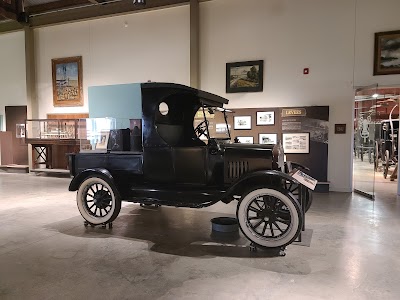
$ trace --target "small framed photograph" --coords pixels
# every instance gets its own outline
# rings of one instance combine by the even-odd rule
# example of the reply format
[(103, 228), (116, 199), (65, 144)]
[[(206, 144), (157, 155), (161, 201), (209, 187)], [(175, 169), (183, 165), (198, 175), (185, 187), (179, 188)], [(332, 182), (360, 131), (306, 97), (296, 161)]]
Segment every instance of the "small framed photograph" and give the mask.
[(109, 138), (109, 134), (110, 134), (108, 130), (105, 130), (100, 132), (100, 136), (96, 144), (96, 150), (106, 150)]
[(251, 129), (251, 116), (234, 116), (234, 129), (237, 130), (247, 130)]
[(400, 74), (400, 30), (398, 31), (392, 31), (375, 33), (375, 39), (374, 62), (374, 68), (373, 75), (381, 75), (396, 74)]
[(274, 111), (261, 111), (256, 113), (257, 119), (256, 125), (274, 125), (274, 121), (275, 119), (274, 115)]
[(286, 153), (295, 153), (308, 154), (310, 151), (310, 147), (309, 143), (310, 133), (283, 133), (282, 136), (282, 142), (285, 154)]
[(235, 137), (238, 139), (239, 143), (248, 144), (253, 144), (254, 142), (254, 138), (249, 136), (237, 136), (239, 137)]
[(252, 92), (261, 92), (263, 89), (263, 60), (256, 61), (250, 61), (227, 63), (226, 66), (226, 93)]
[(259, 134), (259, 144), (277, 144), (277, 134), (273, 133), (274, 134)]

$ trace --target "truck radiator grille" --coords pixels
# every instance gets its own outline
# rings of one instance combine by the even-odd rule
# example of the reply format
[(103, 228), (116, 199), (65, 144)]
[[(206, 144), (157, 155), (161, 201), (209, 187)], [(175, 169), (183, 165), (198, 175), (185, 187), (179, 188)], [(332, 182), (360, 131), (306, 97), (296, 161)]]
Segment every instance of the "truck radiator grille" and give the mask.
[(243, 174), (249, 171), (249, 165), (248, 161), (229, 161), (228, 164), (228, 173), (227, 171), (228, 178), (233, 179), (238, 178)]

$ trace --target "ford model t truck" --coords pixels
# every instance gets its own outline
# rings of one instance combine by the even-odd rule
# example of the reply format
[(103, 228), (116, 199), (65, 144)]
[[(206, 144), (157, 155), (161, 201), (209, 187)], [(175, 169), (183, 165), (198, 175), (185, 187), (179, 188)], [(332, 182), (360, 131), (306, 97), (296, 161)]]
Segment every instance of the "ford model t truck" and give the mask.
[[(82, 216), (88, 224), (95, 225), (111, 223), (117, 218), (121, 208), (121, 201), (182, 207), (199, 208), (212, 205), (220, 201), (227, 203), (238, 201), (236, 214), (241, 231), (255, 246), (272, 248), (285, 246), (293, 242), (299, 235), (302, 229), (306, 206), (311, 203), (311, 191), (288, 174), (282, 147), (277, 145), (237, 144), (231, 143), (227, 118), (227, 112), (223, 107), (229, 100), (213, 94), (178, 84), (156, 83), (140, 84), (141, 100), (141, 116), (140, 125), (130, 129), (111, 130), (106, 150), (102, 153), (94, 152), (82, 152), (70, 155), (69, 163), (70, 172), (73, 177), (69, 187), (69, 191), (77, 191), (77, 206)], [(210, 127), (210, 116), (217, 118), (226, 124), (226, 132), (213, 134)], [(194, 123), (199, 117), (203, 119)]]

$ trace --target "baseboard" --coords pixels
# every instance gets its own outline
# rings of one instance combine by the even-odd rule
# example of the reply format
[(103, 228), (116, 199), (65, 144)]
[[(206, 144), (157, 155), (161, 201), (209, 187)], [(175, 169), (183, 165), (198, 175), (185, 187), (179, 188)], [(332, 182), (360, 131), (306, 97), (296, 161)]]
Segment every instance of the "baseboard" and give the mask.
[(314, 192), (321, 193), (327, 193), (329, 192), (329, 188), (330, 184), (329, 182), (318, 182), (314, 191)]
[(29, 167), (26, 165), (16, 165), (12, 164), (14, 165), (0, 165), (0, 171), (1, 171), (9, 173), (28, 173), (29, 171)]

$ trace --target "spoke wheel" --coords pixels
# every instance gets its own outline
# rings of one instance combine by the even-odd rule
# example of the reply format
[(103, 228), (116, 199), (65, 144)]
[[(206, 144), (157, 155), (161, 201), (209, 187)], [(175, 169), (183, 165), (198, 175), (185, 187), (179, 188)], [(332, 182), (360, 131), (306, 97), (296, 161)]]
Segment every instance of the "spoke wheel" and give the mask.
[[(300, 197), (300, 190), (299, 185), (289, 181), (285, 181), (285, 185), (284, 189), (290, 193), (298, 202), (300, 205), (299, 195)], [(313, 197), (312, 191), (309, 189), (307, 189), (306, 197), (304, 201), (305, 212), (307, 212), (311, 206), (312, 205)]]
[(121, 202), (110, 184), (103, 179), (98, 177), (89, 177), (82, 182), (77, 193), (77, 206), (83, 218), (90, 223), (95, 225), (108, 223), (113, 221), (119, 214), (121, 207)]
[(237, 216), (240, 227), (243, 233), (249, 240), (262, 247), (281, 247), (292, 243), (297, 237), (302, 227), (302, 216), (300, 207), (296, 200), (292, 198), (286, 191), (266, 188), (262, 188), (253, 190), (244, 195), (237, 208)]

